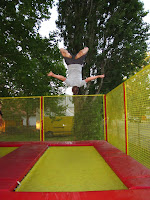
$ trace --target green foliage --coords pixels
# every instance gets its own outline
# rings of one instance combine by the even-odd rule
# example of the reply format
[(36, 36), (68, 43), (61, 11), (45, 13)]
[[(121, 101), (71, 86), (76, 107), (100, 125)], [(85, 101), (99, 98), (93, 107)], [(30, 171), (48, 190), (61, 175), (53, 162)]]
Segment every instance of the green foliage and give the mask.
[(143, 65), (146, 66), (150, 64), (150, 52), (147, 52), (146, 55), (146, 57), (143, 62)]
[(114, 88), (122, 82), (124, 75), (128, 77), (136, 71), (137, 71), (141, 68), (147, 47), (146, 42), (148, 35), (149, 25), (143, 22), (143, 18), (148, 13), (144, 11), (143, 4), (138, 0), (129, 1), (131, 0), (122, 1), (122, 0), (84, 0), (80, 1), (68, 0), (59, 0), (58, 7), (59, 17), (56, 25), (59, 27), (66, 46), (71, 52), (76, 53), (85, 46), (88, 46), (90, 50), (87, 57), (85, 66), (83, 70), (83, 78), (93, 75), (105, 73), (105, 77), (104, 82), (101, 78), (89, 83), (86, 89), (82, 88), (80, 92), (82, 94), (106, 93)]
[[(55, 94), (59, 93), (58, 88), (62, 83), (56, 80), (48, 78), (47, 74), (51, 69), (56, 73), (58, 72), (65, 76), (65, 70), (59, 51), (56, 39), (54, 34), (51, 34), (48, 39), (46, 38), (43, 39), (38, 33), (38, 31), (40, 24), (43, 19), (50, 19), (50, 9), (52, 6), (53, 0), (34, 0), (22, 1), (2, 0), (0, 3), (0, 47), (0, 78), (1, 82), (0, 87), (0, 96), (21, 96), (38, 95)], [(48, 84), (51, 79), (51, 85)]]
[(66, 114), (67, 105), (65, 105), (65, 97), (55, 97), (51, 98), (53, 97), (48, 98), (50, 97), (45, 97), (44, 100), (44, 109), (45, 115), (50, 117), (52, 120), (52, 118), (55, 119), (58, 115), (58, 117), (61, 116), (65, 116)]
[(33, 116), (37, 116), (36, 115), (37, 108), (39, 111), (40, 105), (40, 98), (14, 98), (10, 99), (2, 99), (2, 108), (4, 115), (5, 116), (3, 116), (5, 120), (9, 120), (20, 121), (20, 122), (24, 119), (22, 118), (26, 118), (27, 125), (28, 127), (29, 121), (29, 117)]
[(73, 133), (76, 138), (76, 140), (100, 140), (104, 139), (103, 120), (103, 98), (102, 96), (98, 96), (92, 97), (88, 96), (82, 97), (84, 96), (76, 96), (74, 97), (75, 111), (74, 120)]

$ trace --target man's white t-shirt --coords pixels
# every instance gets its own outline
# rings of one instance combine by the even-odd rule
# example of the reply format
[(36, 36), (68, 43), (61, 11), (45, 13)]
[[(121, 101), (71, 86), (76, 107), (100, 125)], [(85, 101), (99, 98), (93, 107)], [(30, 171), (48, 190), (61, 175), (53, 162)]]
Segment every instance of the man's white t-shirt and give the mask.
[(86, 81), (84, 80), (82, 80), (82, 69), (83, 65), (79, 64), (71, 64), (69, 65), (68, 66), (68, 76), (66, 80), (64, 81), (68, 86), (72, 87), (74, 86), (81, 87), (85, 85), (86, 85)]

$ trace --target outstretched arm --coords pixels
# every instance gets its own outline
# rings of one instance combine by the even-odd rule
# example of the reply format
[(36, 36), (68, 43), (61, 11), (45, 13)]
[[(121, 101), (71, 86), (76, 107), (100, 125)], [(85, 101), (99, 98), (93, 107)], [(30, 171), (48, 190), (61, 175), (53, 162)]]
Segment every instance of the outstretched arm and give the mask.
[(67, 78), (61, 75), (58, 75), (54, 74), (51, 70), (47, 75), (58, 79), (62, 81), (65, 81), (66, 79)]
[(104, 78), (105, 77), (104, 73), (103, 75), (92, 76), (85, 79), (86, 83), (90, 81), (94, 80), (98, 78)]

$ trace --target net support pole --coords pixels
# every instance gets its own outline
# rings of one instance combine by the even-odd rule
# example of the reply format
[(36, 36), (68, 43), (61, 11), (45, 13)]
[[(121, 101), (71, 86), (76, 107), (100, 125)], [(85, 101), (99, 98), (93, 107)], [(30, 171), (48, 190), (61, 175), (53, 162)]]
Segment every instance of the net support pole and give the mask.
[(44, 103), (43, 96), (41, 96), (40, 99), (40, 124), (41, 122), (40, 129), (40, 141), (44, 141), (44, 130), (43, 117), (44, 109), (44, 105), (43, 107)]
[(107, 115), (106, 102), (106, 93), (104, 96), (104, 130), (105, 136), (105, 140), (108, 141), (107, 132)]
[(127, 111), (127, 104), (126, 89), (126, 85), (127, 84), (123, 83), (124, 98), (124, 107), (125, 121), (125, 140), (126, 154), (128, 154), (128, 126)]

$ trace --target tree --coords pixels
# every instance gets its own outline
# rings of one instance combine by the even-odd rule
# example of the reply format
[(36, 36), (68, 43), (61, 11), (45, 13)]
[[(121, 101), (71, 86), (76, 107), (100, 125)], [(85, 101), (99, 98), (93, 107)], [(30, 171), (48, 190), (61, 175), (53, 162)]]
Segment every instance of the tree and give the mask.
[(141, 69), (147, 48), (146, 41), (148, 38), (148, 33), (149, 25), (143, 22), (143, 17), (147, 15), (143, 7), (143, 3), (137, 0), (129, 1), (131, 0), (87, 0), (80, 1), (68, 0), (59, 0), (58, 7), (59, 17), (56, 25), (60, 28), (62, 38), (64, 39), (65, 45), (72, 53), (76, 53), (85, 46), (88, 46), (90, 50), (87, 57), (85, 66), (83, 70), (83, 78), (93, 75), (105, 73), (106, 76), (104, 80), (97, 79), (96, 81), (89, 83), (87, 89), (81, 88), (81, 94), (87, 94), (106, 93), (114, 88), (118, 85), (123, 82), (123, 77), (128, 76)]
[[(56, 73), (60, 73), (65, 74), (65, 69), (57, 46), (57, 42), (54, 34), (49, 35), (49, 38), (43, 38), (38, 34), (38, 30), (43, 19), (50, 19), (50, 9), (52, 6), (53, 0), (29, 0), (27, 1), (19, 0), (14, 1), (10, 0), (1, 0), (0, 3), (0, 66), (0, 96), (21, 96), (38, 95), (57, 94), (61, 92), (57, 89), (63, 84), (55, 80), (47, 77), (47, 73), (52, 70)], [(51, 86), (49, 83), (51, 79)]]
[(150, 64), (150, 52), (147, 52), (146, 54), (146, 58), (144, 60), (143, 65), (146, 66)]
[(73, 97), (74, 105), (74, 120), (73, 131), (74, 135), (76, 138), (76, 140), (100, 140), (104, 139), (103, 120), (104, 116), (103, 115), (103, 96), (75, 96)]

